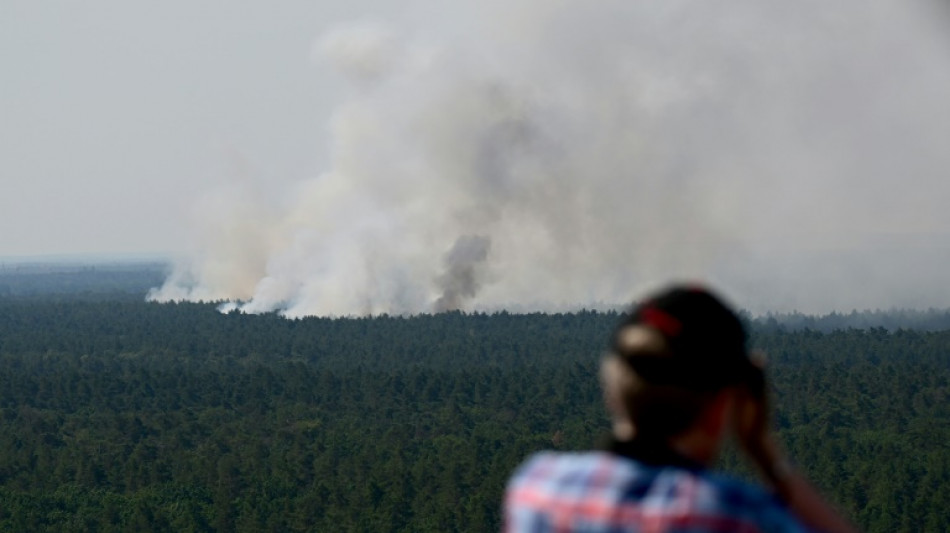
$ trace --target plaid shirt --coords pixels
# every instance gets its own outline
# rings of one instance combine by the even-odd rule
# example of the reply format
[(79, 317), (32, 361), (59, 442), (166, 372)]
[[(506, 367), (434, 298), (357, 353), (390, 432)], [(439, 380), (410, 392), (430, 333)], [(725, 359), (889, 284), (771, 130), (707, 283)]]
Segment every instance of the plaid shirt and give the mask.
[(508, 485), (505, 501), (504, 531), (509, 532), (587, 532), (591, 533), (614, 532), (686, 533), (727, 532), (808, 532), (775, 496), (752, 485), (710, 473), (684, 459), (677, 462), (649, 463), (606, 451), (580, 453), (540, 453), (531, 458), (517, 470)]

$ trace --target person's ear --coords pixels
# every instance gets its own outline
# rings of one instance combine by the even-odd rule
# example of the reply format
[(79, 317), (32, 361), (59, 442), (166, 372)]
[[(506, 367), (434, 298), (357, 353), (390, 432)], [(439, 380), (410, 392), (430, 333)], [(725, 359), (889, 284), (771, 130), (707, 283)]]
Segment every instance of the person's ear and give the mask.
[(621, 417), (626, 416), (626, 409), (621, 392), (622, 368), (619, 368), (619, 362), (613, 357), (607, 356), (601, 361), (600, 377), (604, 402), (606, 408), (612, 417)]
[(714, 395), (704, 410), (700, 422), (700, 426), (706, 434), (718, 440), (722, 438), (729, 428), (731, 424), (732, 412), (734, 408), (734, 392), (730, 389), (724, 389)]

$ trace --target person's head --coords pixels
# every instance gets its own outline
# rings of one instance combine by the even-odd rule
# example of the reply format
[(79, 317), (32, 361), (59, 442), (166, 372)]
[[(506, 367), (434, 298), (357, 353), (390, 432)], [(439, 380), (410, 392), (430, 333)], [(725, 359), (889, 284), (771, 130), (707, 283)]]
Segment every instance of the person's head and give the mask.
[(615, 420), (629, 425), (638, 436), (654, 439), (668, 440), (693, 427), (722, 396), (724, 392), (743, 386), (760, 395), (764, 386), (761, 370), (749, 360), (744, 326), (736, 314), (716, 296), (704, 288), (689, 286), (674, 286), (646, 298), (627, 313), (614, 332), (609, 353), (603, 360), (601, 374), (606, 400)]

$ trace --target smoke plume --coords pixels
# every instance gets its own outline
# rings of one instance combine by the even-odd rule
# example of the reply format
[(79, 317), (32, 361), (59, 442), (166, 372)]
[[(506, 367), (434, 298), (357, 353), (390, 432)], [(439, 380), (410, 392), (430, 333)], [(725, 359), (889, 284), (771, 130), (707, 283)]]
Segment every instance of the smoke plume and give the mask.
[(834, 308), (950, 305), (950, 276), (942, 265), (949, 256), (950, 212), (944, 204), (950, 166), (950, 51), (942, 23), (923, 3), (878, 1), (674, 0), (655, 2), (546, 0), (509, 2), (494, 0), (463, 5), (430, 3), (394, 22), (342, 24), (317, 40), (318, 68), (334, 68), (349, 86), (330, 121), (331, 165), (323, 175), (302, 181), (279, 202), (267, 205), (254, 191), (205, 206), (193, 253), (150, 299), (227, 299), (246, 312), (279, 311), (289, 316), (428, 312), (451, 309), (555, 309), (625, 302), (644, 288), (672, 278), (710, 279), (752, 309), (824, 311)]
[(455, 310), (462, 308), (464, 302), (475, 297), (482, 284), (484, 264), (488, 256), (490, 245), (490, 238), (483, 236), (466, 236), (459, 237), (444, 259), (446, 269), (444, 273), (437, 278), (437, 285), (442, 291), (442, 295), (435, 301), (434, 308), (435, 312)]

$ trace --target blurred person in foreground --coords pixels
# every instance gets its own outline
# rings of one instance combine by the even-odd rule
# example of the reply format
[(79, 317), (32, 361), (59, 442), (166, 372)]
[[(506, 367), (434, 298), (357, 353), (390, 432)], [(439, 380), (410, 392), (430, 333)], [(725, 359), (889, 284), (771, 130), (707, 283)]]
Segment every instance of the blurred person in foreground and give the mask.
[[(789, 463), (769, 429), (765, 379), (761, 367), (748, 356), (745, 327), (733, 311), (707, 289), (677, 285), (647, 299), (626, 314), (614, 333), (610, 351), (602, 360), (601, 375), (605, 401), (613, 422), (611, 437), (602, 450), (579, 453), (540, 452), (521, 465), (509, 482), (504, 503), (504, 529), (509, 532), (731, 532), (814, 531), (849, 532), (854, 530)], [(732, 435), (745, 455), (755, 464), (766, 484), (764, 488), (711, 472), (723, 442)]]

